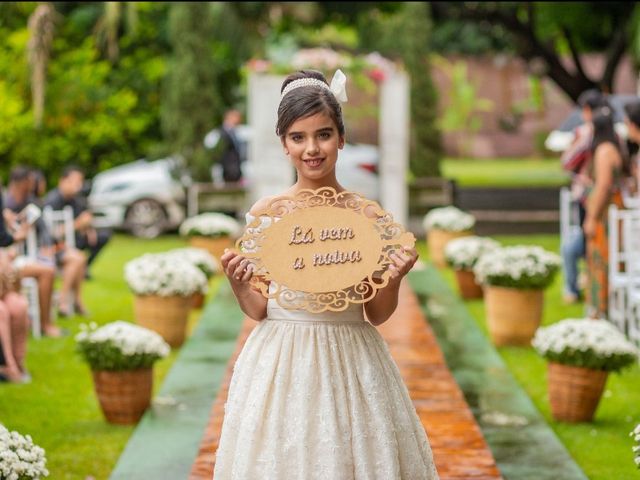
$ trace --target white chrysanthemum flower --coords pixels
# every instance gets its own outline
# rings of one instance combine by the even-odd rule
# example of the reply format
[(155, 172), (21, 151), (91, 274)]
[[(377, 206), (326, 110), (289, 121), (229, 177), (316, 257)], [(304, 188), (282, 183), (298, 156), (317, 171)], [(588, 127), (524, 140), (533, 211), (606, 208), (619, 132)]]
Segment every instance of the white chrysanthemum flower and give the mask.
[(532, 342), (533, 346), (539, 354), (554, 362), (605, 370), (617, 370), (639, 359), (640, 351), (613, 324), (603, 319), (598, 320), (586, 318), (584, 319), (566, 319), (546, 327), (542, 327), (537, 330)]
[(132, 356), (138, 354), (146, 354), (158, 356), (160, 358), (166, 357), (170, 352), (170, 347), (158, 333), (143, 327), (124, 321), (115, 321), (89, 332), (84, 331), (76, 335), (75, 339), (79, 342), (87, 342), (92, 344), (97, 347), (101, 344), (109, 344), (119, 350), (122, 355), (127, 356)]
[(201, 248), (188, 247), (184, 248), (179, 248), (168, 251), (165, 255), (170, 256), (174, 256), (179, 260), (185, 261), (191, 263), (200, 269), (207, 277), (211, 277), (213, 274), (217, 273), (220, 269), (218, 262), (207, 250)]
[(423, 220), (423, 227), (428, 231), (433, 229), (458, 232), (472, 229), (475, 224), (475, 218), (471, 215), (453, 206), (435, 208), (429, 211), (425, 216)]
[(501, 247), (482, 254), (474, 266), (473, 270), (477, 281), (482, 284), (516, 288), (544, 288), (550, 283), (561, 264), (561, 260), (559, 256), (538, 246), (522, 246)]
[(475, 264), (482, 254), (486, 253), (500, 247), (500, 244), (494, 240), (489, 238), (476, 236), (469, 236), (452, 240), (447, 243), (445, 247), (445, 257), (451, 266), (458, 269), (471, 269)]
[(189, 296), (195, 293), (206, 293), (208, 286), (207, 278), (203, 272), (192, 263), (174, 255), (160, 254), (146, 254), (129, 262), (125, 266), (125, 279), (130, 289), (137, 295), (182, 296)]
[(35, 480), (49, 475), (46, 465), (45, 450), (34, 444), (29, 434), (24, 436), (15, 431), (10, 432), (6, 427), (0, 424), (0, 479), (13, 480)]
[(183, 236), (189, 236), (193, 235), (214, 237), (229, 236), (233, 237), (238, 235), (241, 231), (241, 226), (239, 222), (232, 217), (219, 213), (211, 212), (197, 215), (186, 219), (181, 225), (178, 232)]

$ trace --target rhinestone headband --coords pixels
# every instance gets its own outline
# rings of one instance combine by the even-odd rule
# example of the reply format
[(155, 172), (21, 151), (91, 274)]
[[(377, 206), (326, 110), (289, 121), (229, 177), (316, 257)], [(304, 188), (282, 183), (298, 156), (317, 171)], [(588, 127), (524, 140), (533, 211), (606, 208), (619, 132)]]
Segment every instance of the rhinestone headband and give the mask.
[(289, 83), (282, 92), (281, 96), (281, 100), (291, 91), (299, 87), (312, 86), (319, 86), (332, 92), (338, 101), (343, 102), (347, 102), (346, 87), (346, 77), (342, 71), (339, 68), (335, 73), (330, 86), (321, 80), (314, 78), (304, 78), (295, 80)]

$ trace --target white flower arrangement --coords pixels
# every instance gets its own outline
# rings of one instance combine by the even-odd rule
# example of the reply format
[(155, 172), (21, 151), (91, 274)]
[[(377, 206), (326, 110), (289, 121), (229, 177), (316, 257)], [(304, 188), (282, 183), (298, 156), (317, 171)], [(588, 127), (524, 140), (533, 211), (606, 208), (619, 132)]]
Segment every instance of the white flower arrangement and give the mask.
[(631, 448), (635, 456), (634, 460), (637, 467), (640, 468), (640, 423), (635, 428), (629, 435), (633, 437), (636, 444)]
[(81, 330), (75, 337), (78, 350), (93, 370), (106, 370), (113, 371), (128, 370), (151, 367), (155, 361), (167, 356), (171, 351), (170, 347), (159, 334), (146, 328), (123, 321), (115, 321), (98, 328), (96, 324), (81, 325)]
[(504, 247), (495, 249), (484, 254), (479, 258), (473, 269), (477, 282), (481, 284), (503, 287), (526, 289), (542, 289), (547, 287), (553, 280), (561, 264), (561, 260), (559, 256), (538, 246), (529, 246), (522, 245), (518, 246)]
[(201, 214), (188, 218), (180, 225), (179, 232), (181, 236), (199, 236), (214, 237), (237, 236), (241, 230), (241, 224), (234, 218), (224, 214), (213, 212)]
[(425, 216), (423, 220), (423, 227), (428, 231), (433, 229), (458, 232), (470, 230), (474, 227), (476, 220), (473, 216), (453, 206), (446, 206), (448, 207), (435, 208), (429, 211)]
[(189, 296), (195, 293), (206, 293), (208, 286), (207, 278), (199, 268), (175, 255), (159, 254), (145, 254), (125, 264), (125, 279), (129, 287), (136, 295), (181, 296)]
[(46, 465), (46, 459), (44, 449), (33, 443), (32, 438), (28, 435), (22, 435), (15, 431), (10, 431), (2, 425), (0, 425), (0, 479), (5, 480), (35, 480), (49, 475)]
[(177, 259), (191, 263), (201, 270), (207, 278), (210, 278), (219, 271), (219, 266), (218, 261), (206, 250), (201, 248), (188, 247), (184, 248), (180, 248), (171, 250), (165, 253), (169, 256), (175, 256)]
[(532, 345), (540, 355), (552, 362), (569, 365), (608, 371), (617, 371), (637, 361), (640, 353), (636, 347), (611, 323), (603, 319), (597, 320), (585, 318), (583, 319), (566, 319), (549, 326), (538, 329), (532, 341)]
[(455, 239), (448, 242), (445, 247), (445, 257), (449, 265), (454, 269), (471, 270), (481, 256), (485, 253), (500, 248), (500, 244), (496, 241), (490, 238), (475, 236), (468, 236)]

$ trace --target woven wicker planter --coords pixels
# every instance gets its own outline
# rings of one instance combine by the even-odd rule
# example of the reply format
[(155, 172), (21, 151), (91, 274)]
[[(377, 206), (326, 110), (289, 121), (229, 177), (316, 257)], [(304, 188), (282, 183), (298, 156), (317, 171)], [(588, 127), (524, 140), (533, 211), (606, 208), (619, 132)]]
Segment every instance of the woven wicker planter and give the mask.
[(565, 365), (549, 362), (548, 367), (548, 388), (551, 411), (554, 418), (559, 421), (575, 423), (592, 421), (605, 386), (608, 375), (607, 371)]
[(153, 295), (146, 295), (144, 296), (136, 296), (134, 300), (134, 308), (136, 323), (143, 327), (150, 329), (160, 334), (171, 347), (179, 347), (184, 343), (188, 318), (192, 305), (192, 296), (175, 296), (165, 297)]
[(192, 308), (196, 309), (200, 309), (203, 308), (205, 300), (205, 295), (201, 293), (194, 293), (192, 297)]
[(105, 418), (109, 423), (130, 425), (137, 423), (150, 405), (152, 392), (153, 376), (152, 368), (145, 368), (136, 370), (116, 371), (92, 371), (95, 391)]
[(228, 236), (212, 238), (213, 237), (197, 236), (191, 236), (189, 240), (190, 245), (195, 248), (201, 248), (206, 250), (219, 261), (222, 255), (223, 255), (225, 248), (232, 248), (234, 244), (232, 238)]
[(445, 268), (447, 264), (444, 252), (446, 244), (450, 241), (457, 238), (473, 235), (473, 231), (469, 230), (455, 232), (436, 229), (431, 229), (427, 231), (427, 243), (430, 257), (435, 266), (439, 268)]
[(486, 286), (484, 292), (486, 315), (489, 332), (493, 342), (496, 346), (511, 345), (529, 346), (534, 335), (541, 322), (543, 305), (543, 289), (521, 289), (490, 286)]
[(459, 288), (460, 294), (463, 299), (477, 299), (483, 297), (483, 293), (482, 286), (476, 283), (475, 275), (472, 270), (464, 270), (460, 269), (455, 271), (457, 282)]

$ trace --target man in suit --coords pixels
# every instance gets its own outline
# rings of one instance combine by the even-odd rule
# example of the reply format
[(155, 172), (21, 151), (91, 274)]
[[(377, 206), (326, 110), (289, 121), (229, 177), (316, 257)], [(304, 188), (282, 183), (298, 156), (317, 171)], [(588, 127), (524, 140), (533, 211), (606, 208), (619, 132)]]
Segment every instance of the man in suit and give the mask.
[(221, 136), (220, 140), (222, 145), (222, 149), (220, 159), (220, 163), (222, 167), (222, 171), (223, 179), (225, 183), (240, 181), (242, 177), (241, 162), (241, 155), (240, 146), (235, 129), (241, 123), (242, 115), (238, 110), (232, 109), (225, 113), (223, 125), (221, 131)]

